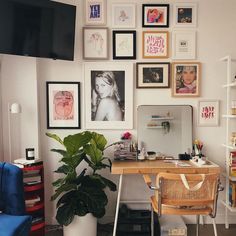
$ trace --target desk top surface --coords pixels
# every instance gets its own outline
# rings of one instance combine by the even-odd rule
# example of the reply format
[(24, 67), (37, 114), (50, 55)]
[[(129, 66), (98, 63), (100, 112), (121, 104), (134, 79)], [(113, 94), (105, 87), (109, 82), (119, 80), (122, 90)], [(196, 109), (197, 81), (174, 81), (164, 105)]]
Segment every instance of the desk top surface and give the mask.
[[(176, 173), (191, 174), (195, 174), (199, 173), (203, 174), (212, 173), (220, 173), (220, 167), (217, 165), (211, 162), (207, 165), (204, 165), (200, 166), (195, 163), (191, 161), (170, 161), (160, 160), (150, 161), (147, 160), (143, 161), (114, 161), (112, 164), (112, 169), (111, 173), (114, 174), (154, 174), (162, 172)], [(186, 167), (182, 165), (187, 164)]]

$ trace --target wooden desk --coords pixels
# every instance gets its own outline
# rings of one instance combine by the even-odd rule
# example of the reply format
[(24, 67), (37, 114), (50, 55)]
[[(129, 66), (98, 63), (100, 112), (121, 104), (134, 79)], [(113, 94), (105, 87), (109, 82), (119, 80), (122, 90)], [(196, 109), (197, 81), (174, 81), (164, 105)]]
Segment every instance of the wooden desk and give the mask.
[[(157, 174), (161, 172), (177, 173), (186, 174), (199, 174), (216, 173), (220, 173), (220, 167), (210, 161), (211, 165), (205, 165), (199, 166), (195, 163), (191, 161), (177, 161), (167, 162), (163, 160), (149, 161), (114, 161), (112, 164), (112, 168), (111, 173), (120, 175), (118, 191), (116, 210), (115, 219), (114, 223), (113, 236), (116, 236), (117, 223), (118, 219), (119, 208), (121, 192), (122, 187), (123, 175), (136, 174)], [(189, 164), (191, 166), (183, 167), (178, 165), (178, 162)]]

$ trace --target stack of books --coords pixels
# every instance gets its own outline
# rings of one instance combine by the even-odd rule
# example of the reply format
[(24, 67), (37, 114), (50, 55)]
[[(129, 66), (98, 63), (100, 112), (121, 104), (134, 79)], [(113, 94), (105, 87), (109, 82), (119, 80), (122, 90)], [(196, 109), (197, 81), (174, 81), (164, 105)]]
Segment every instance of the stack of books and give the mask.
[(229, 171), (231, 176), (236, 176), (236, 151), (232, 151), (230, 152), (229, 161), (230, 171)]
[(236, 207), (236, 183), (232, 181), (230, 181), (229, 186), (229, 205), (232, 207)]
[(22, 158), (14, 160), (15, 165), (20, 166), (18, 167), (23, 168), (25, 166), (30, 166), (37, 165), (43, 163), (41, 159), (38, 158), (33, 160), (28, 160), (24, 158)]

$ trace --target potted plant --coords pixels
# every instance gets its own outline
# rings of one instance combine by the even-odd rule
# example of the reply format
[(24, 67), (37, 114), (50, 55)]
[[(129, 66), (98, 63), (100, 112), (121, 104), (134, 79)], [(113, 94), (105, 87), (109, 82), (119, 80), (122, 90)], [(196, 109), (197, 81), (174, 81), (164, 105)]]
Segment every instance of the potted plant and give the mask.
[[(112, 191), (116, 191), (116, 185), (108, 179), (101, 176), (98, 171), (105, 168), (111, 168), (111, 163), (110, 159), (103, 156), (103, 153), (106, 148), (107, 142), (104, 136), (95, 132), (86, 131), (72, 135), (69, 135), (62, 140), (57, 134), (45, 133), (48, 137), (52, 138), (63, 145), (64, 149), (52, 149), (51, 151), (55, 152), (61, 155), (62, 157), (60, 161), (62, 164), (55, 172), (64, 175), (51, 184), (56, 188), (55, 193), (51, 198), (52, 201), (58, 199), (56, 207), (57, 207), (57, 211), (56, 218), (59, 224), (64, 226), (64, 235), (74, 236), (75, 235), (89, 235), (88, 230), (93, 231), (93, 234), (96, 235), (97, 219), (105, 215), (105, 207), (108, 202), (107, 196), (104, 191), (107, 186)], [(88, 227), (85, 226), (85, 232), (81, 232), (79, 233), (80, 228), (83, 231), (83, 226), (79, 226), (79, 222), (84, 221), (85, 217), (90, 218)], [(87, 164), (86, 168), (79, 168), (84, 160)], [(77, 228), (75, 233), (71, 233), (74, 231), (74, 226)], [(83, 217), (82, 219), (77, 219), (79, 218), (76, 216)], [(92, 225), (91, 221), (93, 221), (94, 227)], [(73, 223), (76, 219), (77, 223)]]

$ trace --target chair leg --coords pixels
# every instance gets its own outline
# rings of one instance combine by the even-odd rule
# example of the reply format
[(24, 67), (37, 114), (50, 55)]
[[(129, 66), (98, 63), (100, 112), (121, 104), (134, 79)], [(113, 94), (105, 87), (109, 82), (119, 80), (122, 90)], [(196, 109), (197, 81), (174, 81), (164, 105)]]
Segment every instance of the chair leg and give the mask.
[(200, 235), (199, 234), (199, 221), (200, 215), (196, 215), (196, 236)]
[(217, 232), (216, 223), (214, 218), (212, 218), (213, 225), (214, 231), (214, 235), (217, 236)]

